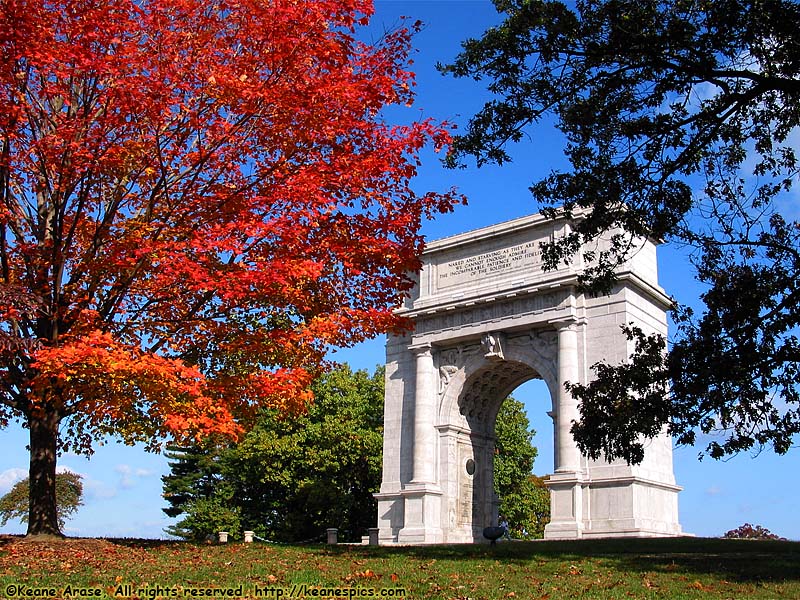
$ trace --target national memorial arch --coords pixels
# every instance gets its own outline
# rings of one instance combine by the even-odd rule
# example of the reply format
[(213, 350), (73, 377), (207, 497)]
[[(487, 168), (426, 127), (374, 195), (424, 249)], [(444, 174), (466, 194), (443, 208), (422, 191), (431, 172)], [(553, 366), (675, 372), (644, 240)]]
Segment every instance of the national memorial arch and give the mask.
[(462, 543), (482, 541), (483, 528), (497, 523), (498, 500), (493, 490), (494, 423), (502, 402), (516, 387), (533, 378), (545, 380), (552, 403), (541, 406), (554, 420), (555, 471), (550, 477), (551, 518), (544, 535), (550, 539), (636, 536), (675, 536), (681, 534), (670, 437), (662, 436), (649, 442), (641, 466), (590, 460), (581, 455), (570, 432), (571, 422), (579, 417), (577, 403), (563, 387), (565, 381), (585, 383), (591, 376), (590, 366), (602, 360), (614, 365), (626, 359), (633, 349), (619, 327), (632, 322), (649, 332), (666, 333), (666, 309), (671, 303), (657, 282), (656, 246), (647, 240), (618, 273), (619, 281), (611, 295), (591, 297), (576, 290), (581, 258), (554, 271), (542, 271), (540, 243), (567, 233), (570, 222), (534, 215), (429, 243), (423, 255), (418, 284), (400, 312), (416, 322), (413, 334), (390, 337), (387, 343), (383, 475), (378, 501), (379, 543), (388, 544)]

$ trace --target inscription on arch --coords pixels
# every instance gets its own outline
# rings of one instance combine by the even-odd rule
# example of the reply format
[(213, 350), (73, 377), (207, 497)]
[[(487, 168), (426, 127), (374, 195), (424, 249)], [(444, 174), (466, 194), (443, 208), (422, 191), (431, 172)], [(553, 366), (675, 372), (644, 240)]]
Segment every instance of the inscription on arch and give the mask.
[(496, 275), (518, 271), (525, 271), (527, 275), (532, 272), (541, 270), (541, 258), (542, 254), (539, 241), (532, 241), (474, 255), (438, 264), (437, 282), (439, 290), (472, 282), (479, 278), (489, 275)]

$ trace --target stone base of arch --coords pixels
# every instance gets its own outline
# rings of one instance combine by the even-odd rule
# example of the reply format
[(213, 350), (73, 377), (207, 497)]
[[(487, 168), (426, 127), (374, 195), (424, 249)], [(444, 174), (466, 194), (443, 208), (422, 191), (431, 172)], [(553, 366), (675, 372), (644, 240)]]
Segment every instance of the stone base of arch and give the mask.
[[(592, 479), (586, 473), (553, 473), (547, 483), (551, 496), (551, 520), (545, 529), (545, 539), (558, 540), (621, 537), (670, 537), (683, 535), (677, 516), (677, 497), (680, 487), (663, 482), (649, 480), (637, 475)], [(484, 523), (453, 524), (443, 509), (448, 502), (442, 490), (434, 486), (420, 487), (412, 486), (397, 493), (377, 493), (380, 535), (379, 543), (386, 545), (407, 545), (447, 543), (476, 543), (487, 542), (482, 535), (483, 527), (497, 522), (496, 510)]]
[(426, 483), (417, 484), (409, 483), (401, 494), (404, 518), (403, 528), (398, 532), (397, 542), (401, 544), (427, 544), (444, 542), (444, 534), (440, 525), (440, 520), (442, 492), (438, 486)]
[[(620, 473), (615, 477), (604, 477), (592, 478), (580, 472), (552, 474), (546, 484), (551, 494), (551, 520), (545, 529), (545, 539), (566, 539), (624, 537), (665, 537), (682, 535), (682, 530), (678, 522), (678, 493), (682, 488), (663, 481), (652, 481), (636, 475)], [(620, 470), (634, 471), (636, 468), (629, 468)]]

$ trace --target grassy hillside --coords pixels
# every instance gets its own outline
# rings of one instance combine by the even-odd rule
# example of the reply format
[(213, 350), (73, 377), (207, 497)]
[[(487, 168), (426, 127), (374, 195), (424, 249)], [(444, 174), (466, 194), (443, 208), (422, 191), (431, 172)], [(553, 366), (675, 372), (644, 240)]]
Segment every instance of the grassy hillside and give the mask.
[(271, 598), (389, 597), (458, 599), (687, 598), (800, 598), (800, 542), (701, 539), (608, 540), (571, 542), (509, 542), (492, 547), (483, 545), (389, 548), (358, 546), (324, 546), (300, 547), (237, 543), (200, 545), (187, 543), (122, 540), (69, 540), (61, 542), (31, 543), (15, 537), (0, 538), (0, 597), (201, 598), (218, 597)]

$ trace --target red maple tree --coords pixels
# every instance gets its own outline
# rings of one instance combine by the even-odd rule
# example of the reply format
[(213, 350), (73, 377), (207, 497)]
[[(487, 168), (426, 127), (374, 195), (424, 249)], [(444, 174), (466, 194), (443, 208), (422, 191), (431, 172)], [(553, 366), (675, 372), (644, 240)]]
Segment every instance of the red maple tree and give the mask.
[(449, 143), (445, 125), (428, 121), (392, 127), (381, 117), (384, 106), (412, 102), (413, 74), (407, 69), (411, 31), (401, 27), (373, 45), (360, 42), (356, 34), (373, 12), (371, 0), (136, 0), (3, 0), (0, 11), (0, 426), (19, 418), (30, 430), (31, 505), (28, 534), (59, 534), (54, 491), (57, 451), (91, 452), (92, 440), (111, 433), (128, 442), (147, 441), (154, 449), (164, 436), (236, 435), (259, 405), (295, 410), (309, 400), (308, 384), (324, 365), (329, 346), (345, 346), (403, 325), (391, 311), (411, 283), (422, 245), (420, 220), (453, 207), (455, 193), (415, 195), (410, 186), (422, 147)]

